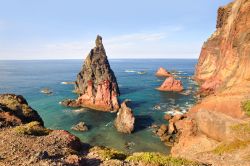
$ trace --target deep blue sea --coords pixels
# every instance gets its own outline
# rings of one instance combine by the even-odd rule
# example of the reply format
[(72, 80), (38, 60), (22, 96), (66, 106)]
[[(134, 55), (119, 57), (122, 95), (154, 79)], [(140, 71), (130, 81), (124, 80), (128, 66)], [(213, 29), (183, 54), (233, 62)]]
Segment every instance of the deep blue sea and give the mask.
[[(67, 130), (78, 136), (84, 142), (94, 145), (101, 145), (111, 147), (128, 152), (143, 151), (155, 151), (168, 153), (169, 149), (161, 142), (159, 138), (154, 135), (149, 127), (153, 124), (167, 123), (163, 118), (164, 113), (173, 109), (173, 107), (179, 107), (183, 112), (196, 102), (192, 95), (186, 96), (181, 94), (170, 92), (160, 92), (154, 89), (165, 80), (154, 76), (155, 71), (161, 66), (170, 71), (174, 71), (178, 77), (180, 76), (185, 88), (191, 87), (195, 90), (197, 84), (187, 77), (194, 75), (194, 70), (197, 60), (177, 59), (179, 60), (170, 59), (144, 60), (140, 59), (132, 60), (109, 60), (111, 66), (117, 78), (121, 94), (120, 101), (127, 99), (132, 99), (132, 108), (136, 117), (136, 128), (134, 133), (129, 135), (118, 133), (114, 127), (113, 123), (116, 113), (105, 113), (87, 109), (82, 112), (77, 112), (73, 109), (64, 107), (59, 104), (61, 100), (78, 97), (72, 91), (74, 85), (65, 85), (60, 83), (66, 81), (75, 81), (76, 77), (82, 66), (84, 60), (41, 60), (19, 61), (0, 61), (0, 93), (16, 93), (24, 96), (32, 107), (37, 110), (43, 119), (46, 127), (54, 129), (62, 129)], [(82, 120), (88, 125), (90, 130), (86, 132), (77, 132), (71, 130), (72, 125), (76, 124)], [(53, 90), (53, 95), (46, 95), (39, 92), (43, 88), (49, 88)], [(161, 110), (154, 110), (155, 105), (161, 105)], [(131, 147), (129, 149), (125, 144), (130, 143)], [(137, 74), (141, 71), (145, 72), (145, 74)]]

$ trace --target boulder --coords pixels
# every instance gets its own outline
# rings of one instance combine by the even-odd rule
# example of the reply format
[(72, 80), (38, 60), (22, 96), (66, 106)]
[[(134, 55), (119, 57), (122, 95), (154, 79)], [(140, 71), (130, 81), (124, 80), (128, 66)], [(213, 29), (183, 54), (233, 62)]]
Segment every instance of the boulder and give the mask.
[(117, 111), (119, 108), (118, 97), (120, 93), (119, 92), (118, 84), (114, 73), (110, 67), (102, 41), (102, 37), (98, 35), (96, 39), (96, 46), (90, 52), (86, 58), (83, 65), (82, 69), (77, 76), (76, 84), (75, 87), (75, 91), (80, 95), (77, 101), (79, 105), (97, 110), (104, 111)]
[(162, 67), (160, 67), (155, 74), (156, 76), (161, 77), (172, 77), (172, 74)]
[(115, 118), (115, 122), (114, 124), (118, 131), (124, 133), (131, 133), (134, 129), (135, 118), (133, 114), (133, 112), (127, 105), (128, 100), (125, 100), (121, 105), (121, 107), (118, 112), (117, 115), (116, 120)]
[(164, 91), (175, 91), (179, 92), (183, 90), (184, 89), (181, 81), (180, 80), (176, 80), (174, 77), (170, 77), (166, 79), (160, 87), (156, 88), (157, 90)]

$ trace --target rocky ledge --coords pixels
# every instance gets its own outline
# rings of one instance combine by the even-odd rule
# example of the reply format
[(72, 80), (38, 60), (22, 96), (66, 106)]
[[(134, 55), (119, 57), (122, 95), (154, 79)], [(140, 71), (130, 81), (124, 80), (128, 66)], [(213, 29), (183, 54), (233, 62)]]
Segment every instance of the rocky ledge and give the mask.
[[(120, 95), (118, 84), (114, 73), (110, 67), (102, 41), (102, 37), (98, 35), (96, 39), (96, 46), (90, 52), (86, 58), (83, 65), (82, 69), (77, 76), (75, 88), (75, 92), (79, 94), (78, 98), (75, 102), (71, 100), (68, 106), (79, 106), (91, 108), (96, 110), (105, 111), (117, 111), (119, 108), (118, 96)], [(68, 102), (61, 102), (66, 105)]]

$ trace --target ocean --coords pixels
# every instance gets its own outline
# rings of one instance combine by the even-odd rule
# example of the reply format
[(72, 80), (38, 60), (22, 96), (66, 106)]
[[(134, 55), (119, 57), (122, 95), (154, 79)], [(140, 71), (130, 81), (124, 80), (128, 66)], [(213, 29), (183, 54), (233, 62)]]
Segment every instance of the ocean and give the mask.
[[(149, 151), (147, 152), (155, 151), (168, 154), (170, 149), (163, 144), (158, 137), (154, 135), (150, 126), (154, 124), (168, 123), (163, 118), (165, 113), (171, 111), (177, 106), (183, 112), (187, 111), (195, 102), (193, 95), (187, 95), (171, 92), (161, 92), (154, 89), (159, 86), (165, 79), (155, 77), (154, 74), (158, 68), (162, 66), (168, 70), (176, 73), (176, 74), (183, 83), (185, 89), (192, 89), (194, 92), (197, 87), (196, 83), (189, 78), (194, 74), (195, 65), (198, 61), (195, 59), (120, 59), (111, 59), (109, 62), (116, 76), (119, 86), (121, 94), (118, 100), (131, 99), (131, 107), (134, 112), (136, 119), (136, 124), (134, 133), (128, 135), (117, 132), (113, 125), (116, 113), (107, 113), (86, 109), (81, 112), (76, 111), (76, 109), (63, 107), (58, 103), (65, 99), (73, 99), (77, 97), (73, 92), (74, 86), (62, 84), (62, 82), (70, 82), (75, 81), (76, 77), (82, 66), (84, 60), (40, 60), (6, 61), (0, 61), (0, 93), (13, 93), (23, 95), (27, 100), (30, 106), (38, 111), (45, 123), (45, 126), (52, 129), (62, 129), (67, 130), (76, 135), (84, 142), (93, 145), (105, 146), (118, 149), (130, 153), (130, 152)], [(89, 131), (85, 132), (79, 132), (71, 130), (72, 126), (81, 121), (85, 122), (89, 126)], [(39, 92), (44, 88), (48, 88), (54, 91), (52, 95), (46, 95)], [(155, 105), (160, 105), (160, 110), (153, 109)]]

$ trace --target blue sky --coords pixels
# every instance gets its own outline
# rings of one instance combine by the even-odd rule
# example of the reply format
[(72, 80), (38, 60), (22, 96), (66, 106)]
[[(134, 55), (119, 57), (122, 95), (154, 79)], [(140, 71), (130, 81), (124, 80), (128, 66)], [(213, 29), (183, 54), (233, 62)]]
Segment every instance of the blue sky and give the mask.
[(103, 37), (103, 41), (108, 57), (113, 59), (124, 58), (198, 58), (202, 44), (211, 34), (215, 30), (217, 11), (218, 7), (231, 2), (231, 0), (172, 0), (128, 0), (124, 1), (112, 0), (25, 0), (0, 0), (0, 59), (83, 59), (93, 46), (97, 33)]

